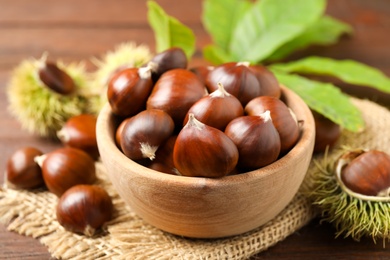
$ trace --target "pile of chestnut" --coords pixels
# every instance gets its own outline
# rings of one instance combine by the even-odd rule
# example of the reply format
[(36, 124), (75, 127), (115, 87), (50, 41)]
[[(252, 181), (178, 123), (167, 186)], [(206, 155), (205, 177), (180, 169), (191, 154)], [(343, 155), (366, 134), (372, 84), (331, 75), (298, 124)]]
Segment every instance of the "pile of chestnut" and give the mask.
[(38, 149), (31, 147), (26, 147), (19, 149), (13, 153), (7, 162), (6, 176), (6, 182), (11, 188), (20, 189), (35, 189), (45, 187), (59, 198), (56, 210), (56, 216), (59, 223), (66, 229), (73, 232), (92, 236), (99, 232), (103, 224), (111, 219), (113, 210), (113, 206), (111, 198), (107, 192), (99, 186), (93, 184), (96, 182), (95, 161), (99, 156), (97, 147), (95, 130), (96, 126), (96, 116), (86, 114), (82, 114), (69, 119), (58, 133), (59, 138), (65, 146), (45, 154)]
[(157, 171), (185, 176), (220, 177), (231, 174), (253, 170), (269, 165), (290, 151), (300, 138), (300, 128), (294, 113), (282, 100), (282, 91), (276, 78), (266, 67), (242, 62), (230, 62), (214, 67), (201, 66), (187, 69), (188, 61), (183, 51), (179, 48), (171, 48), (154, 56), (151, 61), (139, 68), (125, 68), (114, 72), (108, 83), (107, 97), (113, 113), (120, 119), (115, 135), (116, 144), (128, 158)]

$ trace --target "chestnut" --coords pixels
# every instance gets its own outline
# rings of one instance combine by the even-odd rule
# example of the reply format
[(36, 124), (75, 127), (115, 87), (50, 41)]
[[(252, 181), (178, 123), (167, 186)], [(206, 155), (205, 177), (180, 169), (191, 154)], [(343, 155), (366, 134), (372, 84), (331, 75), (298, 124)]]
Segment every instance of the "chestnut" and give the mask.
[(261, 96), (271, 96), (276, 98), (280, 98), (281, 96), (281, 89), (278, 81), (273, 73), (264, 66), (260, 65), (250, 65), (249, 68), (256, 76), (259, 82), (260, 86), (260, 90)]
[(56, 63), (44, 60), (46, 61), (42, 62), (38, 70), (39, 79), (51, 90), (59, 94), (64, 95), (70, 95), (76, 90), (76, 86), (74, 81), (69, 74), (65, 71), (59, 68)]
[(120, 145), (121, 141), (122, 132), (125, 125), (132, 117), (130, 117), (125, 119), (119, 124), (120, 125), (116, 128), (115, 137), (115, 141), (117, 146), (121, 149)]
[(177, 135), (171, 135), (165, 142), (160, 145), (156, 153), (156, 158), (154, 161), (158, 163), (158, 162), (167, 166), (170, 170), (169, 172), (177, 172), (174, 165), (173, 158), (173, 151), (174, 147), (177, 137)]
[(95, 165), (94, 161), (88, 154), (81, 150), (70, 147), (64, 147), (35, 158), (35, 160), (41, 167), (44, 181), (49, 191), (60, 197), (66, 190), (75, 185), (80, 184), (91, 184), (96, 180)]
[(345, 153), (337, 160), (336, 167), (336, 174), (339, 180), (344, 185), (351, 191), (359, 195), (385, 197), (390, 197), (390, 155), (382, 151), (374, 150), (353, 150)]
[(173, 151), (174, 147), (177, 137), (177, 135), (172, 135), (172, 136), (168, 138), (165, 142), (160, 145), (157, 150), (155, 155), (155, 159), (153, 161), (147, 160), (138, 161), (140, 164), (151, 169), (164, 173), (175, 175), (179, 175), (178, 170), (175, 168), (173, 160)]
[(135, 116), (131, 117), (123, 126), (123, 129), (121, 130), (120, 145), (123, 152), (127, 157), (133, 160), (140, 160), (146, 158), (152, 160), (155, 158), (155, 154), (159, 146), (173, 134), (174, 127), (174, 123), (171, 117), (164, 111), (157, 109), (149, 109), (141, 112)]
[(152, 78), (155, 83), (160, 76), (164, 73), (169, 70), (180, 68), (185, 69), (187, 68), (188, 60), (186, 55), (184, 51), (180, 48), (176, 47), (173, 47), (166, 50), (155, 55), (151, 60), (148, 65), (152, 68)]
[(193, 114), (189, 114), (189, 119), (187, 123), (180, 132), (174, 145), (173, 156), (174, 165), (181, 175), (195, 177), (209, 177), (213, 178), (222, 177), (232, 172), (236, 165), (238, 160), (238, 150), (234, 143), (221, 131), (213, 127), (208, 126), (197, 120)]
[(173, 167), (171, 167), (164, 163), (157, 161), (151, 161), (145, 165), (147, 167), (156, 171), (163, 173), (174, 175), (179, 175), (178, 171)]
[(266, 166), (277, 160), (281, 147), (281, 143), (279, 135), (276, 129), (272, 123), (271, 113), (268, 110), (257, 116), (243, 116), (235, 119), (228, 124), (225, 130), (225, 134), (231, 139), (238, 148), (239, 154), (238, 166), (242, 169), (251, 170)]
[(206, 95), (206, 90), (204, 86), (197, 77), (196, 75), (189, 71), (184, 69), (173, 69), (164, 73), (155, 84), (155, 85), (147, 101), (147, 109), (161, 109), (170, 115), (174, 121), (176, 126), (181, 127), (185, 116), (187, 112), (194, 103)]
[(63, 126), (57, 133), (57, 136), (64, 145), (72, 147), (77, 148), (84, 151), (96, 160), (99, 156), (99, 153), (97, 145), (96, 134), (96, 128), (97, 116), (90, 114), (82, 114), (80, 115), (74, 116), (68, 119)]
[(40, 166), (35, 162), (35, 158), (44, 154), (39, 150), (33, 147), (25, 147), (15, 151), (7, 161), (6, 173), (5, 177), (7, 182), (14, 188), (25, 189), (31, 189), (39, 187), (44, 186), (44, 181), (42, 176), (42, 172)]
[(223, 85), (220, 82), (218, 89), (206, 96), (196, 102), (189, 110), (184, 120), (184, 126), (187, 122), (189, 113), (193, 113), (196, 118), (203, 123), (209, 126), (211, 126), (223, 131), (229, 122), (238, 117), (244, 115), (244, 110), (239, 100), (235, 96), (231, 95), (225, 90)]
[(110, 196), (103, 188), (93, 185), (76, 185), (67, 190), (59, 199), (56, 209), (56, 216), (59, 223), (62, 226), (67, 230), (76, 233), (83, 234), (90, 237), (95, 235), (102, 226), (112, 218), (113, 210), (113, 204)]
[(272, 122), (277, 130), (280, 136), (281, 144), (281, 154), (286, 154), (297, 142), (299, 138), (300, 134), (300, 129), (295, 115), (291, 109), (282, 101), (274, 97), (266, 96), (262, 96), (254, 99), (249, 102), (245, 107), (245, 112), (249, 115), (259, 115), (269, 110), (271, 114)]
[(341, 127), (337, 124), (330, 120), (324, 116), (314, 111), (312, 111), (313, 116), (315, 121), (315, 128), (316, 132), (315, 141), (314, 152), (319, 153), (325, 152), (327, 148), (332, 148), (335, 144), (341, 135)]
[(206, 79), (210, 71), (212, 71), (214, 68), (214, 66), (197, 66), (189, 69), (190, 71), (194, 73), (203, 84), (206, 84)]
[(209, 92), (213, 92), (218, 89), (218, 84), (220, 83), (223, 85), (227, 92), (238, 98), (243, 106), (244, 106), (251, 100), (256, 97), (260, 96), (260, 85), (258, 80), (256, 76), (249, 68), (249, 63), (245, 62), (228, 62), (220, 65), (216, 67), (208, 73), (206, 80), (206, 85)]
[(113, 113), (119, 116), (126, 117), (132, 116), (144, 110), (148, 97), (152, 90), (153, 84), (151, 77), (151, 67), (142, 67), (140, 68), (126, 68), (114, 74), (109, 80), (107, 92), (107, 97)]

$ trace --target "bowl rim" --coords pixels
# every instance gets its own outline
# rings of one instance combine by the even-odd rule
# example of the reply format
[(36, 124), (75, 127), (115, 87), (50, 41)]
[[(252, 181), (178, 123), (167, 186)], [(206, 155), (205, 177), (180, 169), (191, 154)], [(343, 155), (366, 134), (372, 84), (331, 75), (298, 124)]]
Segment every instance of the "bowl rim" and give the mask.
[(315, 132), (314, 121), (310, 110), (302, 99), (295, 93), (291, 90), (281, 85), (282, 90), (282, 94), (286, 99), (287, 104), (291, 98), (298, 100), (297, 104), (293, 104), (292, 110), (297, 109), (301, 110), (301, 114), (305, 116), (303, 124), (300, 125), (301, 134), (299, 139), (295, 146), (286, 154), (274, 162), (262, 168), (243, 173), (225, 176), (220, 178), (194, 177), (166, 174), (146, 167), (130, 159), (124, 155), (116, 145), (113, 130), (114, 116), (108, 101), (104, 106), (99, 113), (96, 128), (96, 133), (99, 149), (105, 150), (100, 152), (100, 154), (108, 152), (113, 153), (111, 157), (124, 167), (131, 169), (134, 174), (157, 181), (175, 183), (182, 185), (187, 185), (192, 186), (195, 184), (200, 184), (203, 186), (235, 185), (239, 183), (244, 183), (255, 178), (265, 178), (273, 173), (277, 169), (286, 169), (288, 165), (292, 163), (294, 157), (304, 154), (308, 149), (307, 145), (310, 144), (310, 140), (314, 139)]

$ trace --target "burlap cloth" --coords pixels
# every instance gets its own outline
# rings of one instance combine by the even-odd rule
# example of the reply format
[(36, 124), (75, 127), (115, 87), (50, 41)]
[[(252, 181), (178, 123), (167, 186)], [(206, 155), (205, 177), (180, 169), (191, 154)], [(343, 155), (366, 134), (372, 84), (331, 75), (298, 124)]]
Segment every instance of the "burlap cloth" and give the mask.
[[(0, 221), (7, 226), (8, 230), (36, 238), (47, 247), (52, 256), (61, 259), (246, 259), (274, 245), (305, 225), (315, 216), (317, 212), (305, 195), (305, 190), (310, 189), (310, 174), (316, 171), (316, 162), (323, 160), (322, 156), (317, 156), (311, 162), (307, 176), (299, 192), (287, 207), (274, 219), (268, 223), (254, 230), (241, 235), (220, 239), (205, 240), (184, 238), (163, 232), (147, 224), (128, 208), (117, 194), (106, 176), (104, 167), (101, 163), (97, 163), (98, 184), (104, 187), (113, 198), (115, 209), (114, 219), (106, 226), (107, 234), (94, 238), (90, 238), (65, 231), (57, 222), (55, 216), (55, 208), (58, 198), (46, 191), (17, 191), (4, 187), (0, 189)], [(355, 134), (344, 131), (337, 145), (346, 145), (352, 147), (374, 148), (390, 152), (390, 134), (386, 134), (390, 128), (390, 114), (387, 109), (369, 101), (352, 99), (362, 112), (367, 125), (364, 132)], [(337, 156), (338, 148), (328, 154), (328, 159)]]

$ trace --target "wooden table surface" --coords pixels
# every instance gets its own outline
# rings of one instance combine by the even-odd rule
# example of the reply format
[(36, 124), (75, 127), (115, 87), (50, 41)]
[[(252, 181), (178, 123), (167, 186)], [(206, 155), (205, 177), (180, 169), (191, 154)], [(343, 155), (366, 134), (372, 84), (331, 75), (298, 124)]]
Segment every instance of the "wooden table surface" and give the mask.
[[(8, 102), (5, 93), (6, 86), (12, 69), (23, 59), (33, 56), (39, 58), (44, 51), (49, 51), (51, 58), (71, 61), (86, 60), (92, 70), (93, 68), (89, 60), (92, 56), (98, 56), (122, 42), (132, 40), (138, 43), (146, 43), (154, 50), (154, 36), (146, 20), (146, 1), (126, 0), (115, 0), (111, 1), (99, 0), (90, 1), (76, 0), (59, 1), (39, 0), (0, 0), (0, 168), (0, 179), (2, 180), (6, 161), (13, 151), (27, 145), (41, 148), (45, 153), (61, 145), (55, 142), (36, 137), (21, 129), (19, 124), (7, 111)], [(340, 59), (354, 59), (375, 67), (390, 76), (390, 0), (328, 0), (327, 13), (352, 25), (355, 31), (352, 37), (344, 37), (335, 45), (327, 47), (314, 47), (299, 53), (295, 57), (311, 54), (315, 54)], [(317, 219), (268, 250), (254, 257), (254, 259), (390, 259), (390, 250), (382, 248), (382, 243), (375, 244), (369, 239), (356, 242), (350, 239), (334, 238), (334, 230), (330, 224), (321, 224)], [(172, 1), (158, 0), (157, 2), (169, 13), (193, 29), (197, 37), (197, 51), (191, 65), (205, 64), (201, 57), (201, 48), (211, 41), (200, 24), (201, 1), (193, 0)], [(0, 224), (0, 259), (51, 259), (45, 247), (36, 240), (7, 231), (4, 226)], [(369, 98), (379, 99), (378, 95)]]

